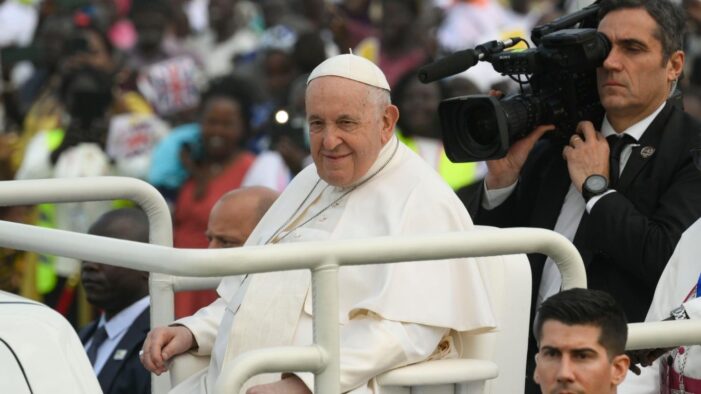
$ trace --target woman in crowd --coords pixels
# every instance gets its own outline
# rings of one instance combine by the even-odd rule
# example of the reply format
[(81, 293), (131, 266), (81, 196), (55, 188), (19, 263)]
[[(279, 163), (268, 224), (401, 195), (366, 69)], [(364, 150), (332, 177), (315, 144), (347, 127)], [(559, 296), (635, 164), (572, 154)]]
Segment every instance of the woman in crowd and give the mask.
[(416, 70), (412, 70), (403, 76), (393, 90), (393, 101), (399, 107), (401, 115), (398, 124), (397, 136), (432, 166), (455, 191), (459, 189), (472, 184), (484, 176), (484, 172), (478, 163), (453, 163), (447, 158), (441, 137), (441, 127), (437, 109), (441, 100), (445, 98), (445, 89), (443, 82), (424, 84), (419, 81)]
[[(216, 201), (225, 193), (239, 187), (255, 156), (244, 149), (249, 133), (250, 104), (245, 92), (241, 91), (236, 79), (224, 78), (212, 83), (213, 88), (203, 96), (201, 118), (201, 134), (196, 142), (183, 144), (180, 156), (183, 165), (190, 175), (180, 189), (176, 200), (175, 217), (174, 246), (180, 248), (206, 248), (208, 244), (205, 234), (209, 213)], [(217, 297), (213, 291), (180, 293), (176, 298), (176, 316), (187, 316), (213, 301)]]

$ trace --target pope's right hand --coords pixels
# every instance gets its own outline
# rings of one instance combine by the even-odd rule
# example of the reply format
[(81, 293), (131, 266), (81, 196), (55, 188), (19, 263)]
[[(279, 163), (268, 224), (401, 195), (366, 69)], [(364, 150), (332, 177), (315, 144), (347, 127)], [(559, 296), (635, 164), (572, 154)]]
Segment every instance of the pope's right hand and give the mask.
[(506, 156), (500, 159), (486, 161), (488, 172), (485, 179), (486, 185), (488, 190), (503, 188), (513, 185), (518, 179), (522, 168), (535, 144), (545, 133), (554, 129), (554, 125), (542, 125), (537, 127), (528, 135), (512, 144), (508, 151)]
[(187, 327), (180, 325), (173, 325), (175, 326), (158, 327), (150, 331), (145, 340), (140, 355), (140, 359), (145, 368), (151, 372), (159, 375), (167, 371), (167, 362), (176, 356), (196, 347), (196, 342), (192, 333)]

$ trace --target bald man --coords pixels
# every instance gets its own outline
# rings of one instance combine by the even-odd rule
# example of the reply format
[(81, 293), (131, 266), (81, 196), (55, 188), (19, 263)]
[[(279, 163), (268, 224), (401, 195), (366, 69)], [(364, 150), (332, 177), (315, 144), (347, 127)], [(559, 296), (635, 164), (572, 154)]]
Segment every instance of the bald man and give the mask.
[[(268, 209), (278, 197), (278, 192), (265, 187), (256, 186), (236, 189), (225, 194), (217, 201), (210, 212), (206, 233), (209, 244), (207, 248), (221, 248), (238, 247), (243, 245), (252, 231)], [(202, 307), (208, 305), (217, 298), (217, 292), (210, 290), (196, 291), (178, 292), (175, 296), (175, 317), (179, 318), (192, 315)]]
[(279, 194), (270, 188), (256, 186), (231, 191), (221, 197), (211, 210), (206, 235), (209, 242), (208, 248), (221, 248), (238, 247), (243, 245), (252, 231), (268, 209), (277, 198)]

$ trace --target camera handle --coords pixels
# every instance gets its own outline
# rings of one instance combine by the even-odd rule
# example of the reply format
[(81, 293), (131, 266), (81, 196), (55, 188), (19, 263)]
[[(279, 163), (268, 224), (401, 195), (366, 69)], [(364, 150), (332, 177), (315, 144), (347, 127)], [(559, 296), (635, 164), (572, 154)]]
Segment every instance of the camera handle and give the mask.
[(580, 27), (596, 27), (597, 21), (597, 16), (600, 8), (597, 0), (592, 4), (577, 11), (571, 14), (565, 15), (556, 19), (551, 22), (536, 27), (532, 30), (531, 39), (534, 44), (539, 45), (542, 37), (556, 31), (572, 27), (580, 22)]

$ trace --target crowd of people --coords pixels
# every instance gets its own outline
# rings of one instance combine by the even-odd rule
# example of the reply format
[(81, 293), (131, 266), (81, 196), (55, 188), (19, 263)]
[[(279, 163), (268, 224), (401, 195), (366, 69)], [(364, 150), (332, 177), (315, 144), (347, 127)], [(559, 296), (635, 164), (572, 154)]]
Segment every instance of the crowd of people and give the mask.
[[(0, 18), (7, 20), (8, 32), (0, 37), (3, 76), (0, 118), (0, 177), (5, 180), (117, 175), (140, 178), (156, 186), (173, 207), (175, 247), (205, 248), (206, 219), (214, 203), (227, 191), (243, 186), (265, 186), (281, 192), (295, 175), (312, 162), (304, 104), (306, 75), (327, 57), (350, 50), (376, 62), (386, 74), (392, 90), (392, 99), (404, 114), (396, 128), (399, 138), (430, 163), (455, 190), (471, 190), (487, 169), (483, 163), (451, 163), (442, 148), (440, 126), (435, 110), (440, 100), (453, 95), (486, 92), (493, 84), (485, 84), (484, 74), (494, 83), (505, 80), (492, 70), (428, 85), (417, 83), (417, 68), (463, 45), (468, 46), (497, 34), (526, 34), (535, 22), (554, 13), (556, 4), (517, 10), (491, 2), (474, 7), (470, 4), (423, 1), (229, 1), (207, 0), (79, 1), (74, 2), (6, 0), (0, 4)], [(90, 316), (78, 285), (79, 263), (71, 259), (3, 250), (2, 288), (44, 301), (70, 317), (76, 325), (86, 324)], [(6, 208), (1, 218), (84, 233), (101, 214), (125, 202), (99, 202)], [(447, 17), (459, 12), (490, 15), (500, 21), (467, 33)], [(187, 316), (214, 299), (213, 293), (179, 295), (177, 316)]]
[[(612, 49), (596, 72), (604, 118), (580, 123), (565, 142), (546, 124), (513, 143), (505, 158), (475, 163), (452, 163), (445, 154), (437, 106), (445, 98), (475, 93), (516, 92), (519, 86), (484, 64), (438, 82), (423, 84), (417, 80), (418, 68), (449, 53), (495, 39), (528, 35), (533, 27), (585, 5), (545, 0), (538, 2), (408, 0), (136, 0), (0, 1), (0, 18), (8, 30), (0, 36), (2, 105), (0, 115), (0, 175), (2, 180), (118, 175), (140, 178), (154, 185), (171, 205), (175, 248), (231, 247), (389, 235), (422, 234), (471, 230), (473, 225), (550, 228), (572, 241), (584, 259), (590, 292), (563, 292), (555, 264), (544, 256), (529, 255), (533, 277), (531, 320), (536, 336), (530, 337), (526, 392), (577, 389), (587, 392), (659, 392), (660, 385), (673, 390), (701, 390), (701, 379), (688, 366), (698, 365), (697, 346), (624, 355), (625, 322), (697, 317), (701, 269), (687, 266), (696, 233), (689, 229), (701, 216), (701, 44), (701, 18), (696, 0), (601, 0), (597, 30), (609, 39)], [(147, 327), (148, 297), (145, 273), (60, 257), (1, 249), (0, 288), (42, 301), (65, 315), (81, 332), (87, 353), (105, 392), (149, 392), (149, 372), (164, 373), (171, 358), (186, 352), (211, 356), (210, 366), (175, 389), (185, 393), (214, 387), (224, 366), (244, 351), (268, 346), (311, 343), (310, 273), (297, 271), (225, 278), (216, 291), (187, 292), (176, 296), (176, 321), (169, 327)], [(341, 275), (341, 390), (354, 393), (375, 393), (374, 376), (389, 369), (428, 359), (458, 356), (452, 339), (455, 332), (492, 330), (498, 325), (489, 306), (488, 288), (475, 263), (458, 259), (427, 264), (347, 268)], [(144, 214), (125, 200), (0, 208), (1, 219), (142, 242), (149, 240)], [(248, 393), (308, 393), (313, 387), (313, 375), (279, 374), (250, 380)], [(694, 279), (693, 288), (679, 290), (672, 279), (679, 271)], [(597, 363), (599, 375), (566, 368), (584, 362)], [(648, 364), (638, 381), (625, 374)]]

